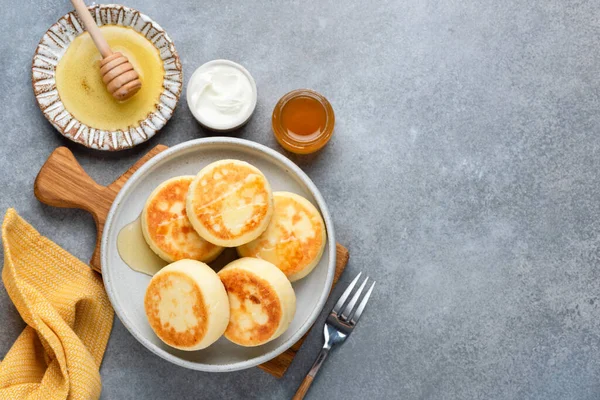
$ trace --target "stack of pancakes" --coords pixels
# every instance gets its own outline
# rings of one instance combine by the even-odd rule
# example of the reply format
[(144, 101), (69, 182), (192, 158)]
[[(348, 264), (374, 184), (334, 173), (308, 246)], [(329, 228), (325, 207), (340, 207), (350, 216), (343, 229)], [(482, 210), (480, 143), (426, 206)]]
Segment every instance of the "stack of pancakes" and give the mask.
[[(149, 283), (145, 298), (145, 309), (150, 325), (159, 338), (167, 344), (181, 350), (197, 350), (207, 347), (223, 335), (231, 341), (242, 346), (258, 346), (277, 338), (287, 329), (294, 317), (296, 306), (295, 294), (291, 283), (308, 275), (318, 263), (323, 253), (326, 241), (325, 225), (319, 212), (313, 204), (297, 194), (286, 192), (272, 192), (270, 184), (260, 170), (248, 163), (237, 160), (221, 160), (206, 166), (195, 176), (181, 176), (170, 179), (158, 186), (148, 198), (142, 214), (142, 230), (149, 247), (160, 257), (171, 263), (156, 274)], [(240, 258), (230, 263), (217, 274), (207, 263), (218, 257), (225, 247), (236, 247)]]

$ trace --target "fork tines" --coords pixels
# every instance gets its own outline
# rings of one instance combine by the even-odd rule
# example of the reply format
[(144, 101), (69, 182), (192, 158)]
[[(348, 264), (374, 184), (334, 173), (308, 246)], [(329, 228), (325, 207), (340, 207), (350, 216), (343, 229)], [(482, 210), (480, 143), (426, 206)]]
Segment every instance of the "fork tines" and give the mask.
[(371, 284), (368, 290), (357, 307), (355, 307), (370, 277), (366, 277), (360, 286), (355, 292), (350, 300), (344, 308), (343, 307), (363, 273), (360, 272), (354, 279), (343, 293), (333, 308), (332, 313), (334, 315), (341, 321), (348, 323), (352, 325), (356, 324), (362, 313), (367, 303), (375, 285), (375, 281)]

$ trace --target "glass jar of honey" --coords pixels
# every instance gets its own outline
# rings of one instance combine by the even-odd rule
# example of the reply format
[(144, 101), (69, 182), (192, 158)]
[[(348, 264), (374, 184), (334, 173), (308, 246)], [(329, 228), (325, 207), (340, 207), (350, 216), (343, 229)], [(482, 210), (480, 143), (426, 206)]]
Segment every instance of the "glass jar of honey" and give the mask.
[(275, 106), (272, 117), (272, 126), (275, 137), (281, 146), (291, 152), (299, 154), (309, 154), (317, 151), (326, 145), (332, 136), (335, 120), (333, 108), (327, 99), (317, 92), (306, 89), (298, 89), (284, 95)]

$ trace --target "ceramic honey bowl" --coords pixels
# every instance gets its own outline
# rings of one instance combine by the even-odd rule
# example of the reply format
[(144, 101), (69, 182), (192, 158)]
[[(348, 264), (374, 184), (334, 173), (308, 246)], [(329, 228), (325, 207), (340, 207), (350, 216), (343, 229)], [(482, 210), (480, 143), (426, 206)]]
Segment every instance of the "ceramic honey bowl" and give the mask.
[(61, 18), (45, 33), (36, 49), (32, 64), (32, 81), (35, 97), (46, 118), (62, 135), (73, 141), (93, 149), (114, 151), (130, 148), (151, 138), (168, 122), (178, 103), (182, 90), (183, 76), (181, 63), (172, 41), (166, 32), (148, 16), (128, 7), (117, 5), (98, 5), (89, 8), (93, 18), (113, 51), (123, 53), (139, 73), (143, 85), (136, 95), (125, 101), (116, 100), (107, 89), (99, 71), (99, 64), (102, 57), (74, 10)]

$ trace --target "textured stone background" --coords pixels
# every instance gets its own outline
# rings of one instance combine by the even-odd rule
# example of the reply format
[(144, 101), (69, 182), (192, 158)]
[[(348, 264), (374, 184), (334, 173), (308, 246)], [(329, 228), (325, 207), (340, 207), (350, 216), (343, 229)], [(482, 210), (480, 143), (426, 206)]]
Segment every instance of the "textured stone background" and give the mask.
[[(255, 77), (259, 90), (258, 110), (249, 125), (233, 135), (262, 143), (281, 151), (270, 131), (270, 112), (280, 96), (292, 89), (309, 86), (328, 96), (337, 114), (336, 132), (330, 146), (313, 157), (292, 157), (320, 187), (335, 221), (338, 240), (350, 248), (351, 259), (344, 283), (362, 269), (379, 281), (359, 328), (343, 347), (333, 353), (310, 391), (310, 398), (497, 399), (596, 399), (600, 397), (600, 221), (600, 148), (599, 143), (600, 7), (597, 1), (527, 0), (416, 0), (367, 2), (358, 0), (263, 1), (131, 0), (126, 3), (155, 18), (171, 34), (182, 59), (186, 78), (201, 62), (224, 57), (244, 64)], [(35, 46), (46, 29), (71, 8), (67, 0), (4, 2), (0, 27), (1, 78), (0, 211), (13, 206), (40, 231), (83, 260), (89, 260), (95, 241), (93, 219), (82, 211), (47, 208), (33, 199), (33, 182), (40, 165), (57, 145), (68, 145), (95, 180), (106, 185), (157, 142), (170, 145), (205, 136), (188, 111), (184, 96), (168, 127), (146, 145), (121, 154), (94, 153), (64, 141), (44, 119), (31, 94), (29, 65)], [(101, 370), (104, 386), (103, 399), (290, 398), (321, 347), (321, 332), (313, 331), (285, 378), (279, 381), (257, 369), (227, 374), (210, 374), (184, 370), (154, 356), (135, 341), (117, 319)], [(24, 326), (2, 287), (0, 291), (0, 357), (4, 355)]]

